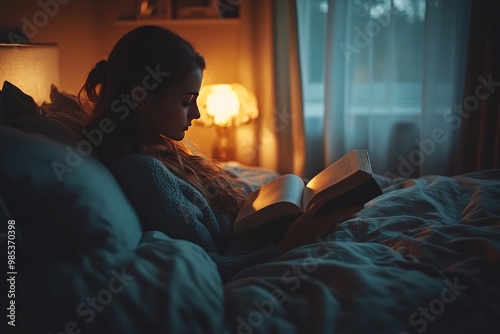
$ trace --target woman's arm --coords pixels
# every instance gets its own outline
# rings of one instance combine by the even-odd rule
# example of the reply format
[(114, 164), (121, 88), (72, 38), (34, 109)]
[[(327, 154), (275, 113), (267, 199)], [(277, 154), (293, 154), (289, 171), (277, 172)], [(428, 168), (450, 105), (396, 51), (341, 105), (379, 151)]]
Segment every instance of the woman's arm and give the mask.
[(208, 203), (198, 191), (169, 171), (159, 160), (145, 155), (135, 154), (130, 154), (115, 162), (110, 168), (127, 195), (138, 214), (144, 230), (160, 230), (172, 238), (188, 240), (200, 245), (212, 258), (217, 265), (224, 281), (246, 267), (271, 260), (283, 253), (276, 245), (266, 245), (258, 249), (248, 249), (244, 251), (238, 244), (243, 240), (232, 238), (232, 222), (229, 216), (221, 215), (213, 212)]
[(220, 236), (230, 233), (225, 227), (217, 223), (216, 219), (211, 210), (207, 210), (208, 205), (201, 195), (172, 173), (157, 159), (142, 154), (129, 154), (114, 162), (110, 168), (125, 192), (139, 216), (144, 230), (160, 230), (172, 238), (189, 240), (198, 244), (207, 251), (218, 252), (219, 248), (216, 243)]

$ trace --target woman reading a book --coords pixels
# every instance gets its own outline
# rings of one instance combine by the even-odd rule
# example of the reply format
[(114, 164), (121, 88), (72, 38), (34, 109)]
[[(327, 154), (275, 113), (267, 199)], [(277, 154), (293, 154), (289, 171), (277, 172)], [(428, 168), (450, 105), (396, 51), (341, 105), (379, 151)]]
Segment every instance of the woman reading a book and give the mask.
[(107, 60), (102, 60), (92, 68), (79, 95), (81, 101), (87, 100), (91, 108), (91, 118), (82, 133), (88, 138), (93, 138), (98, 157), (109, 167), (123, 188), (138, 213), (145, 230), (159, 230), (171, 237), (189, 240), (201, 246), (215, 261), (224, 280), (247, 266), (272, 260), (287, 250), (313, 241), (333, 222), (332, 217), (312, 218), (316, 207), (303, 214), (292, 223), (277, 243), (257, 244), (242, 237), (233, 237), (232, 223), (243, 202), (245, 194), (240, 182), (212, 160), (193, 153), (182, 141), (193, 119), (201, 117), (196, 102), (206, 61), (188, 42), (167, 29), (151, 26), (142, 26), (126, 34), (116, 43)]

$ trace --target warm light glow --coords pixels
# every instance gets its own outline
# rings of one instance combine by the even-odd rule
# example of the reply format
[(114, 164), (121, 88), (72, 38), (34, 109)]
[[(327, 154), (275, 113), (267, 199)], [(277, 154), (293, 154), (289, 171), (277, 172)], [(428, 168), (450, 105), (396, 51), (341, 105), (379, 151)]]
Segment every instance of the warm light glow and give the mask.
[(206, 102), (206, 107), (207, 113), (213, 117), (215, 125), (225, 125), (230, 123), (232, 118), (236, 117), (238, 115), (240, 104), (238, 97), (229, 84), (223, 84), (214, 86), (212, 90), (208, 96)]
[(147, 1), (142, 0), (140, 4), (140, 12), (141, 16), (148, 16), (152, 14), (152, 10), (149, 7), (149, 2)]
[(0, 44), (0, 90), (4, 81), (8, 81), (16, 86), (34, 99), (36, 103), (40, 105), (45, 101), (50, 101), (50, 90), (51, 84), (58, 86), (59, 82), (58, 47), (54, 44)]
[(207, 126), (215, 125), (224, 127), (233, 126), (238, 126), (246, 123), (253, 119), (257, 118), (258, 114), (257, 103), (255, 96), (251, 93), (243, 86), (239, 84), (217, 84), (213, 85), (206, 85), (201, 88), (198, 100), (198, 106), (200, 110), (201, 118), (197, 122)]

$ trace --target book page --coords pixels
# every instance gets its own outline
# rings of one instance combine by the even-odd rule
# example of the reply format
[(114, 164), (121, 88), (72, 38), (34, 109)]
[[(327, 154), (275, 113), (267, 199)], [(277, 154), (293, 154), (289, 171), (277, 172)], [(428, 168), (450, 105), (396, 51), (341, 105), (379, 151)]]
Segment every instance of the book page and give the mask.
[(304, 187), (304, 182), (302, 178), (293, 174), (285, 174), (264, 185), (250, 194), (247, 198), (236, 219), (238, 221), (252, 214), (269, 206), (274, 203), (285, 202), (289, 202), (301, 208), (302, 194)]
[(310, 204), (311, 199), (320, 192), (328, 188), (331, 188), (329, 193), (342, 192), (351, 185), (347, 184), (342, 185), (352, 178), (355, 173), (365, 169), (367, 164), (369, 165), (369, 160), (366, 164), (367, 154), (366, 150), (353, 150), (329, 166), (310, 180), (306, 186), (303, 197), (303, 208), (306, 209)]
[(358, 165), (359, 165), (359, 169), (366, 172), (370, 174), (373, 174), (370, 161), (367, 150), (356, 150), (356, 157)]

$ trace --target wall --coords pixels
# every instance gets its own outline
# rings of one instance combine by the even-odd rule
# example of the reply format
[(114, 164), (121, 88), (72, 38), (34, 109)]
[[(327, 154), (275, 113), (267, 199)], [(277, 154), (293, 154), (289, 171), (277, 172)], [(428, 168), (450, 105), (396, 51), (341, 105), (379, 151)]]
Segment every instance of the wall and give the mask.
[[(59, 44), (59, 57), (60, 73), (59, 88), (75, 95), (79, 90), (92, 66), (100, 60), (106, 58), (117, 39), (123, 34), (141, 23), (119, 22), (120, 18), (135, 16), (135, 0), (1, 0), (0, 5), (0, 31), (15, 31), (24, 26), (28, 29), (31, 41), (35, 43), (50, 42)], [(238, 81), (238, 59), (240, 32), (239, 21), (206, 20), (188, 24), (176, 20), (160, 24), (173, 30), (191, 42), (207, 59), (207, 69), (204, 80), (216, 83)], [(201, 152), (209, 155), (215, 138), (215, 129), (194, 125), (187, 135), (198, 147)]]

